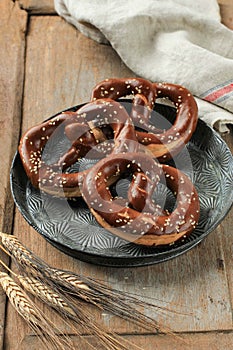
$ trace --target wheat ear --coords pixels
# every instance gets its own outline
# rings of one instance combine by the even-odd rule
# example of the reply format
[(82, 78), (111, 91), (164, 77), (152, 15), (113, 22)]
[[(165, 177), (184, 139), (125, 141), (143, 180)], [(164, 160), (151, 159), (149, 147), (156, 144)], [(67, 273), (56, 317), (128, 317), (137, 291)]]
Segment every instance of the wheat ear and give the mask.
[[(131, 322), (132, 322), (146, 330), (154, 332), (161, 331), (173, 334), (173, 333), (170, 329), (166, 329), (151, 317), (145, 315), (136, 308), (135, 305), (145, 309), (158, 308), (155, 304), (149, 303), (143, 301), (128, 294), (109, 287), (98, 280), (91, 278), (78, 275), (71, 272), (57, 269), (51, 267), (45, 263), (19, 242), (19, 240), (14, 236), (0, 232), (0, 236), (3, 244), (14, 257), (19, 266), (23, 266), (23, 273), (28, 269), (37, 276), (40, 276), (41, 280), (45, 281), (49, 284), (55, 286), (56, 290), (65, 291), (73, 297), (80, 298), (103, 309)], [(170, 309), (163, 308), (167, 311)]]
[[(110, 333), (102, 327), (100, 328), (96, 323), (92, 321), (92, 316), (79, 300), (75, 300), (75, 304), (71, 298), (66, 296), (63, 289), (58, 289), (56, 285), (51, 282), (49, 271), (53, 273), (54, 269), (51, 268), (20, 243), (18, 239), (14, 236), (3, 233), (0, 233), (1, 238), (4, 245), (15, 259), (18, 264), (23, 266), (22, 272), (29, 275), (18, 277), (24, 288), (41, 300), (56, 309), (57, 312), (63, 317), (71, 319), (76, 325), (80, 325), (89, 332), (95, 335), (96, 337), (102, 345), (104, 349), (111, 350), (127, 350), (128, 348), (123, 343), (123, 339), (120, 338), (112, 332)], [(76, 286), (81, 290), (89, 291), (89, 287), (80, 280), (76, 280)], [(84, 294), (82, 299), (90, 303), (91, 299)], [(71, 329), (73, 324), (69, 323)], [(30, 276), (32, 272), (35, 276)], [(77, 334), (77, 328), (75, 332)], [(46, 280), (47, 286), (45, 283)]]
[[(18, 278), (22, 286), (29, 292), (53, 308), (65, 319), (68, 326), (73, 330), (74, 334), (81, 335), (78, 331), (76, 326), (80, 325), (88, 331), (92, 332), (102, 344), (103, 348), (110, 350), (126, 350), (129, 348), (124, 346), (121, 340), (114, 334), (110, 334), (102, 327), (97, 326), (93, 320), (91, 320), (91, 316), (81, 303), (77, 305), (77, 303), (73, 304), (71, 300), (60, 293), (55, 291), (43, 282), (33, 277), (26, 277), (18, 274)], [(91, 344), (88, 345), (92, 346)]]
[(28, 277), (20, 275), (16, 276), (19, 280), (24, 289), (38, 298), (45, 302), (52, 307), (61, 309), (62, 310), (66, 313), (71, 315), (74, 316), (76, 315), (72, 308), (65, 302), (63, 298), (62, 298), (55, 292), (46, 285), (40, 281), (33, 277)]
[[(56, 288), (60, 290), (64, 289), (71, 295), (80, 298), (105, 310), (132, 322), (145, 329), (154, 332), (161, 328), (155, 320), (146, 316), (131, 305), (136, 302), (121, 292), (112, 289), (100, 282), (90, 278), (85, 277), (85, 282), (83, 282), (83, 277), (68, 271), (59, 270), (51, 267), (43, 262), (24, 246), (19, 241), (15, 236), (9, 235), (4, 233), (0, 233), (4, 247), (7, 248), (14, 257), (19, 265), (23, 266), (23, 273), (29, 268), (31, 272), (34, 270), (36, 275), (40, 275), (42, 280), (48, 283), (52, 281), (56, 284)], [(139, 301), (135, 298), (138, 305)], [(147, 304), (142, 302), (143, 306)]]
[(14, 308), (19, 314), (29, 325), (35, 332), (40, 334), (42, 336), (40, 338), (45, 348), (48, 348), (48, 346), (52, 349), (60, 350), (67, 349), (68, 345), (70, 349), (74, 349), (72, 343), (66, 338), (61, 338), (55, 333), (54, 326), (30, 299), (12, 278), (6, 273), (0, 271), (0, 283), (8, 298), (10, 302)]
[[(78, 303), (78, 308), (77, 303), (73, 305), (72, 301), (63, 296), (59, 292), (57, 293), (42, 281), (32, 276), (31, 277), (19, 275), (14, 272), (0, 259), (0, 264), (12, 274), (18, 280), (25, 290), (33, 295), (42, 301), (47, 305), (53, 308), (59, 315), (65, 323), (71, 330), (73, 334), (80, 336), (81, 334), (78, 330), (77, 326), (82, 325), (88, 332), (91, 331), (96, 336), (100, 343), (102, 343), (103, 349), (112, 350), (127, 350), (129, 346), (125, 347), (123, 343), (132, 344), (116, 335), (112, 333), (111, 334), (106, 330), (102, 326), (101, 328), (92, 321), (90, 313), (83, 307), (82, 303)], [(96, 348), (85, 339), (85, 341), (92, 349)], [(135, 345), (134, 344), (133, 348), (142, 350)]]

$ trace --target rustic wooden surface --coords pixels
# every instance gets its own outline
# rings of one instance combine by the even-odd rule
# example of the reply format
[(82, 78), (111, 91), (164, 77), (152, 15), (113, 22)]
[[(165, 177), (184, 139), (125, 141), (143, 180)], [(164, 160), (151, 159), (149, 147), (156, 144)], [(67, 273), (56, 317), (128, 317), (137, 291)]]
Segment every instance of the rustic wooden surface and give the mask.
[[(170, 307), (182, 313), (177, 315), (167, 313), (166, 316), (158, 315), (158, 320), (182, 336), (182, 339), (165, 335), (146, 334), (131, 324), (110, 316), (95, 312), (95, 316), (101, 324), (106, 325), (146, 350), (158, 349), (167, 350), (174, 349), (181, 350), (229, 349), (233, 348), (233, 335), (232, 314), (233, 292), (232, 287), (233, 279), (232, 256), (233, 239), (231, 230), (233, 225), (232, 210), (219, 227), (198, 246), (186, 254), (165, 263), (158, 265), (133, 269), (118, 269), (95, 266), (73, 259), (58, 251), (49, 244), (27, 224), (17, 210), (13, 213), (13, 207), (9, 187), (9, 169), (11, 160), (18, 141), (20, 127), (24, 130), (64, 108), (89, 100), (91, 88), (99, 81), (108, 77), (125, 77), (134, 75), (122, 62), (111, 47), (98, 44), (80, 34), (71, 26), (54, 14), (53, 1), (19, 0), (15, 2), (3, 0), (0, 5), (1, 14), (0, 29), (5, 49), (0, 52), (3, 82), (0, 86), (0, 99), (1, 117), (7, 115), (7, 129), (4, 125), (5, 119), (0, 120), (0, 136), (3, 141), (0, 151), (0, 161), (2, 174), (0, 192), (1, 229), (10, 232), (14, 222), (13, 233), (39, 256), (51, 265), (103, 279), (110, 285), (132, 292), (140, 293), (144, 298), (153, 297), (158, 299), (158, 305), (164, 305), (167, 301)], [(41, 349), (38, 340), (28, 327), (5, 300), (1, 292), (0, 320), (0, 349), (9, 350), (28, 350)], [(224, 137), (233, 151), (233, 139), (232, 134)], [(77, 349), (87, 349), (86, 344), (76, 339)], [(226, 0), (222, 1), (221, 6), (227, 6)]]
[[(1, 141), (0, 154), (0, 167), (1, 171), (0, 188), (0, 231), (11, 232), (13, 220), (13, 201), (10, 190), (9, 181), (9, 174), (12, 156), (17, 146), (18, 142), (21, 120), (21, 108), (23, 87), (24, 73), (25, 34), (27, 21), (27, 15), (25, 11), (20, 11), (18, 5), (8, 1), (0, 1), (0, 40), (1, 44), (0, 63), (1, 70), (0, 79), (0, 137)], [(2, 350), (4, 335), (5, 311), (5, 294), (0, 289), (0, 347)], [(7, 257), (0, 253), (0, 258), (7, 263)]]

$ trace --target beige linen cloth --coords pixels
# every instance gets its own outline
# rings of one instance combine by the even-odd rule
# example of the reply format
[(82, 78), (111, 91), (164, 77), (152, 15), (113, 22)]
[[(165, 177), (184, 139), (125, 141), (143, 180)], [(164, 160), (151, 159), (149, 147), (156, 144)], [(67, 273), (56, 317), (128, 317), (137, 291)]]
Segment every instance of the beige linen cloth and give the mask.
[(195, 95), (199, 108), (199, 116), (211, 125), (216, 127), (221, 133), (229, 130), (226, 124), (233, 124), (233, 32), (221, 24), (218, 4), (216, 0), (83, 0), (55, 0), (55, 8), (58, 13), (85, 35), (100, 43), (109, 44), (114, 48), (127, 66), (138, 75), (152, 81), (166, 81), (172, 83), (184, 85)]

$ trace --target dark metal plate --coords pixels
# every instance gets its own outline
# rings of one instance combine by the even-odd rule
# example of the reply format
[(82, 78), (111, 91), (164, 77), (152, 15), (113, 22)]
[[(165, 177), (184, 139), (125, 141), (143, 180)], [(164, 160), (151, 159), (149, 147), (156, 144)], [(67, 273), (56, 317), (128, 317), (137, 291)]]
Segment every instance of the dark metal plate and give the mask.
[[(199, 224), (189, 237), (169, 246), (150, 248), (127, 242), (117, 237), (100, 227), (81, 198), (70, 201), (53, 197), (41, 192), (33, 187), (25, 174), (18, 152), (16, 152), (11, 169), (10, 177), (12, 193), (16, 204), (21, 213), (30, 225), (60, 250), (72, 256), (84, 261), (107, 266), (123, 266), (127, 267), (147, 265), (162, 262), (175, 257), (187, 251), (195, 246), (207, 236), (224, 218), (231, 207), (233, 200), (233, 157), (226, 144), (217, 133), (199, 119), (196, 130), (185, 151), (180, 153), (175, 160), (175, 165), (190, 176), (196, 187), (199, 195), (201, 208)], [(160, 186), (155, 194), (156, 200), (166, 197), (166, 206), (172, 208), (174, 199), (166, 189)], [(171, 122), (174, 118), (175, 113), (173, 108), (157, 104), (156, 111), (161, 115), (165, 115)], [(127, 187), (127, 178), (118, 184), (117, 192), (122, 194)], [(72, 171), (78, 166), (84, 168), (91, 165), (91, 160), (83, 160), (81, 164), (76, 164)], [(124, 100), (123, 104), (127, 109), (130, 101)], [(76, 110), (82, 106), (75, 106), (69, 110)], [(55, 150), (60, 151), (60, 146), (56, 144)]]

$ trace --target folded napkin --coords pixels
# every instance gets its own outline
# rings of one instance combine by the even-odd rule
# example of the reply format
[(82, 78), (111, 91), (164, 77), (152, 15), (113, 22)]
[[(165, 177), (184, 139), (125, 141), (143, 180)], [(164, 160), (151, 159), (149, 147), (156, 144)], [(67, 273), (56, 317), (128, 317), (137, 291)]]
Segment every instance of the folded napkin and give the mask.
[(84, 34), (100, 43), (111, 44), (126, 65), (137, 75), (153, 81), (164, 81), (183, 85), (191, 91), (197, 98), (200, 117), (223, 132), (228, 132), (227, 124), (233, 123), (233, 32), (220, 23), (219, 7), (216, 0), (145, 0), (55, 0), (55, 10), (64, 18)]

